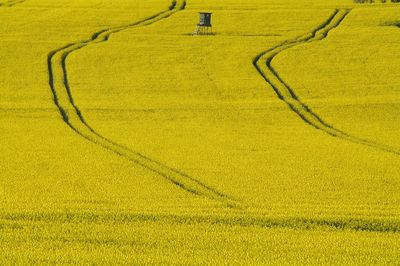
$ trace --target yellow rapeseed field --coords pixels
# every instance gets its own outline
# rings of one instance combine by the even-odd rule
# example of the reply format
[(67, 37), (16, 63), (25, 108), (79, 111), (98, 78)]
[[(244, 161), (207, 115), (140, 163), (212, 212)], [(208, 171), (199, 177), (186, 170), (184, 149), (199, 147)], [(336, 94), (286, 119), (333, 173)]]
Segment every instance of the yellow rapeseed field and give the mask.
[[(96, 264), (261, 265), (398, 265), (400, 258), (400, 78), (397, 69), (400, 59), (400, 4), (390, 3), (356, 4), (351, 0), (320, 1), (256, 0), (144, 0), (140, 1), (116, 0), (0, 0), (0, 264)], [(209, 35), (193, 35), (201, 11), (212, 12), (213, 33)]]

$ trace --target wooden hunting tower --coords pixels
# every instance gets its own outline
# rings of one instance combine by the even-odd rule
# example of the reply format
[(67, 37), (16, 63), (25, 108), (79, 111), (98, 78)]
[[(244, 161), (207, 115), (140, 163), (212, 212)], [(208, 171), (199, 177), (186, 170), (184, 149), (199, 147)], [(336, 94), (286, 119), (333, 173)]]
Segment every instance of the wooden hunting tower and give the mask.
[(212, 29), (211, 18), (212, 13), (204, 12), (200, 12), (199, 15), (200, 15), (199, 19), (199, 23), (197, 25), (196, 29), (195, 34), (200, 35), (207, 35), (212, 33)]

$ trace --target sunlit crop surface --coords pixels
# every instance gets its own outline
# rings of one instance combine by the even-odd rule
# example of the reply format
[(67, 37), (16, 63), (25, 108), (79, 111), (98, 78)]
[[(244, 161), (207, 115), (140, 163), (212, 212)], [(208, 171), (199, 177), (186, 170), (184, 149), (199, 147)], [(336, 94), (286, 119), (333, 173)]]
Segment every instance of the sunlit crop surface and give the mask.
[[(285, 264), (396, 265), (400, 260), (400, 77), (397, 70), (400, 58), (400, 4), (391, 3), (357, 4), (350, 0), (321, 1), (235, 0), (176, 0), (117, 1), (95, 0), (0, 0), (0, 264), (236, 264)], [(201, 11), (212, 12), (213, 33), (209, 35), (193, 35)]]

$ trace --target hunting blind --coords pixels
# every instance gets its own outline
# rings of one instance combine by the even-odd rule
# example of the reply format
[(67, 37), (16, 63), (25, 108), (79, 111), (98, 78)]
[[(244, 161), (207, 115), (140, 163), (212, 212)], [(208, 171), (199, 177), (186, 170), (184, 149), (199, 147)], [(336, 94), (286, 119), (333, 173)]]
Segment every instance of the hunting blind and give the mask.
[(211, 18), (212, 13), (204, 12), (200, 12), (199, 15), (199, 22), (197, 25), (196, 29), (195, 34), (200, 35), (207, 35), (212, 33), (212, 29)]

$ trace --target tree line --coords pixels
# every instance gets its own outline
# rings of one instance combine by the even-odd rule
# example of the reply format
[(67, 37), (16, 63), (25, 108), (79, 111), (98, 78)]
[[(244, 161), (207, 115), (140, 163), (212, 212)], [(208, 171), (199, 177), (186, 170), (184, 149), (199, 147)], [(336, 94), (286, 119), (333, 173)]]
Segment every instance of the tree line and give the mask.
[[(375, 0), (352, 0), (356, 3), (375, 3)], [(379, 0), (376, 2), (380, 2), (383, 3), (390, 2), (387, 0)], [(391, 0), (389, 1), (395, 3), (400, 3), (400, 0)]]

